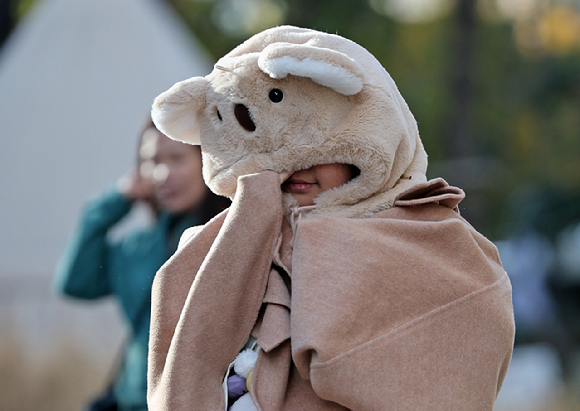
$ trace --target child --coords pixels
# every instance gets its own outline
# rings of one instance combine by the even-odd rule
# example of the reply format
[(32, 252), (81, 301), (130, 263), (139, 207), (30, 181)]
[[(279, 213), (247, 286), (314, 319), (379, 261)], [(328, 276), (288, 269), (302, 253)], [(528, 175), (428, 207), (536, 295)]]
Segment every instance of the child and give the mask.
[[(157, 98), (152, 112), (157, 125), (169, 136), (203, 146), (205, 182), (216, 192), (234, 198), (231, 207), (202, 227), (191, 228), (183, 235), (177, 252), (159, 271), (154, 282), (148, 380), (149, 410), (339, 410), (491, 410), (511, 357), (514, 334), (510, 284), (494, 246), (460, 217), (457, 206), (465, 194), (441, 179), (426, 181), (426, 157), (413, 117), (388, 74), (364, 48), (338, 36), (292, 27), (278, 27), (258, 34), (220, 60), (210, 76), (183, 81)], [(233, 403), (227, 378), (236, 375), (245, 380), (250, 392)], [(252, 346), (258, 359), (238, 368), (241, 349)]]
[(282, 191), (291, 194), (293, 198), (297, 201), (299, 206), (305, 206), (314, 205), (314, 200), (318, 195), (327, 190), (338, 187), (346, 183), (354, 177), (357, 172), (356, 168), (350, 165), (333, 163), (334, 164), (324, 164), (316, 165), (307, 169), (297, 171), (289, 175), (282, 185)]

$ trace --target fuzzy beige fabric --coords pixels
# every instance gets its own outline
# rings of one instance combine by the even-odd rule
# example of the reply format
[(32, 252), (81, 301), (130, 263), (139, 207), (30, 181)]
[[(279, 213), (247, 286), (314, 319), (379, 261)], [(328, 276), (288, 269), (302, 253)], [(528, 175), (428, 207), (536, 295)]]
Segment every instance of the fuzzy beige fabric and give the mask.
[[(350, 183), (322, 194), (316, 201), (318, 208), (308, 213), (355, 217), (368, 216), (391, 206), (397, 195), (418, 183), (426, 181), (427, 157), (420, 139), (416, 122), (393, 80), (382, 66), (366, 49), (343, 37), (311, 30), (285, 26), (267, 30), (254, 36), (220, 59), (211, 73), (205, 77), (195, 77), (178, 83), (155, 99), (152, 116), (158, 128), (172, 138), (202, 146), (205, 182), (215, 193), (231, 197), (236, 193), (237, 177), (266, 170), (294, 171), (325, 163), (340, 163), (353, 164), (361, 170), (360, 176)], [(245, 129), (236, 114), (236, 107), (244, 106), (256, 128), (252, 131)], [(273, 88), (283, 91), (283, 99), (279, 102), (270, 101), (269, 94)]]
[[(227, 369), (251, 332), (257, 337), (260, 350), (252, 382), (252, 394), (258, 410), (478, 410), (491, 410), (511, 357), (514, 331), (510, 284), (494, 246), (460, 217), (455, 207), (464, 194), (439, 179), (420, 185), (397, 198), (393, 207), (370, 218), (358, 219), (328, 216), (300, 220), (294, 234), (283, 217), (278, 175), (272, 171), (241, 177), (232, 207), (202, 228), (194, 228), (185, 233), (178, 251), (159, 271), (154, 283), (149, 372), (149, 406), (151, 410), (224, 410), (224, 398), (221, 383)], [(295, 233), (294, 248), (289, 247)]]
[[(250, 334), (256, 337), (260, 350), (251, 383), (251, 394), (258, 411), (338, 410), (491, 411), (511, 358), (514, 335), (511, 287), (495, 247), (460, 216), (457, 206), (465, 194), (440, 179), (426, 181), (427, 158), (418, 134), (416, 122), (389, 75), (365, 49), (339, 36), (286, 26), (270, 29), (251, 38), (220, 60), (211, 74), (182, 81), (156, 99), (152, 113), (158, 127), (172, 138), (201, 145), (204, 157), (204, 178), (213, 191), (234, 198), (231, 207), (204, 226), (187, 230), (175, 255), (159, 270), (153, 285), (148, 381), (148, 409), (221, 411), (226, 406), (221, 381)], [(296, 208), (291, 196), (281, 194), (279, 173), (334, 162), (356, 165), (362, 172), (355, 179), (318, 197), (313, 208)]]

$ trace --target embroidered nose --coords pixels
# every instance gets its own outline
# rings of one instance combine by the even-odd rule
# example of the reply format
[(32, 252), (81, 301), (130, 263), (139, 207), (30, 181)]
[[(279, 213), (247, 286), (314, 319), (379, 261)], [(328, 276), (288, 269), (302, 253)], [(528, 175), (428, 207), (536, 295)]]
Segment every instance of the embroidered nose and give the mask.
[(248, 108), (242, 104), (238, 104), (235, 106), (234, 113), (236, 118), (242, 127), (248, 131), (253, 132), (256, 128), (255, 124), (252, 119)]

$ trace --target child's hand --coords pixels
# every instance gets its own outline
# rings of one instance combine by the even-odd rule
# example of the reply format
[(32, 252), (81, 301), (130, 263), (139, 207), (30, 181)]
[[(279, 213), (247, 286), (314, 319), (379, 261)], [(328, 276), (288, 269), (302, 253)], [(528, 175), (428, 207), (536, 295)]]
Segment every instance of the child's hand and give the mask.
[(280, 180), (280, 184), (284, 183), (293, 173), (291, 172), (281, 172), (280, 174), (279, 172)]

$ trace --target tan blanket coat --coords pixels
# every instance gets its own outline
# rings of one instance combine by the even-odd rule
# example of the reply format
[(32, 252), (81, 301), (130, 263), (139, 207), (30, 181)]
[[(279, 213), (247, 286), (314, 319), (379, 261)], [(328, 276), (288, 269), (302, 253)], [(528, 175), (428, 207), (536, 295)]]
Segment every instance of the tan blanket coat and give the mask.
[(461, 190), (450, 187), (441, 179), (422, 184), (398, 197), (394, 207), (368, 218), (321, 217), (301, 219), (293, 231), (284, 218), (278, 175), (270, 171), (240, 178), (239, 187), (231, 208), (200, 229), (196, 227), (185, 234), (178, 252), (164, 265), (155, 279), (150, 349), (150, 410), (224, 410), (224, 396), (221, 385), (226, 371), (252, 330), (261, 348), (252, 380), (252, 395), (258, 410), (491, 410), (511, 357), (514, 329), (509, 280), (501, 266), (495, 247), (460, 217), (455, 206), (463, 197)]
[[(153, 287), (148, 386), (149, 410), (183, 410), (222, 411), (225, 405), (222, 383), (228, 367), (252, 333), (260, 348), (251, 383), (251, 396), (259, 411), (376, 410), (491, 411), (511, 357), (514, 331), (510, 284), (495, 247), (460, 217), (457, 206), (464, 193), (440, 180), (426, 181), (427, 159), (413, 115), (389, 74), (367, 50), (346, 38), (312, 30), (285, 26), (268, 29), (254, 36), (220, 59), (210, 74), (181, 81), (156, 98), (151, 115), (160, 131), (175, 139), (202, 146), (205, 183), (216, 193), (233, 198), (232, 207), (204, 226), (193, 228), (184, 235), (179, 249), (157, 274)], [(280, 191), (280, 174), (332, 163), (353, 164), (361, 173), (346, 183), (317, 195), (314, 209), (297, 208), (293, 197)]]

